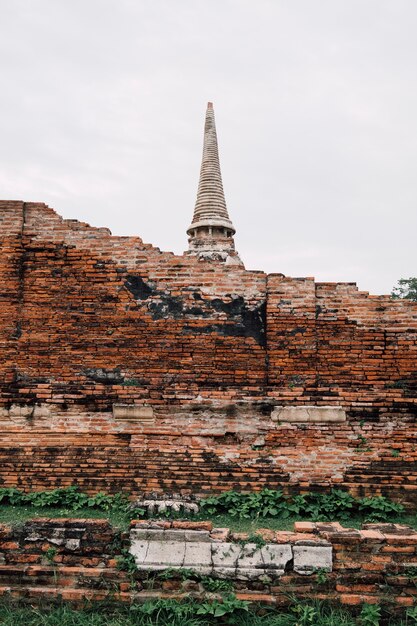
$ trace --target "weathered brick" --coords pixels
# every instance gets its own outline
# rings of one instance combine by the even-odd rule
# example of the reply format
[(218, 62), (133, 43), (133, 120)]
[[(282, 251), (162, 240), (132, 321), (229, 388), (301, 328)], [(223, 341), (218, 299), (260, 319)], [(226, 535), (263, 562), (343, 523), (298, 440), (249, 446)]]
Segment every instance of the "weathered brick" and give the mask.
[[(233, 489), (283, 488), (288, 492), (338, 485), (357, 495), (384, 495), (400, 499), (408, 506), (417, 504), (416, 396), (417, 304), (381, 296), (370, 296), (351, 283), (317, 283), (311, 278), (294, 278), (260, 272), (160, 251), (137, 237), (111, 237), (109, 230), (62, 218), (44, 204), (1, 201), (0, 206), (0, 269), (2, 278), (0, 328), (2, 359), (0, 366), (0, 476), (3, 485), (38, 490), (77, 483), (85, 491), (174, 492), (207, 494)], [(347, 421), (294, 423), (271, 420), (274, 406), (297, 408), (334, 406), (337, 413), (345, 412)], [(124, 419), (113, 419), (113, 406), (124, 407)]]

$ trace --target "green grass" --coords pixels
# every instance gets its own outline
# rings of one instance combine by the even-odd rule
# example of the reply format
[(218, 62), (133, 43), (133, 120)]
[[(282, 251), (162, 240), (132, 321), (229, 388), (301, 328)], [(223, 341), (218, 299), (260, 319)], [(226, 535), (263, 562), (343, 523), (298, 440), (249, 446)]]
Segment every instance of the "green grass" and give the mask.
[[(94, 508), (82, 508), (75, 511), (69, 508), (53, 507), (15, 506), (0, 504), (0, 523), (14, 524), (37, 518), (58, 518), (63, 517), (76, 518), (109, 519), (112, 525), (124, 530), (129, 527), (130, 517), (126, 512), (115, 510), (105, 511)], [(242, 519), (226, 515), (198, 516), (190, 519), (198, 519), (205, 520), (209, 517), (215, 527), (228, 527), (233, 532), (245, 532), (252, 533), (261, 528), (292, 531), (295, 521), (310, 521), (305, 517), (272, 518)], [(405, 524), (417, 529), (417, 515), (405, 515), (391, 518), (389, 522)], [(365, 518), (354, 517), (341, 522), (343, 526), (353, 528), (361, 528)]]
[[(211, 516), (210, 519), (215, 527), (225, 527), (229, 528), (234, 532), (253, 532), (260, 528), (266, 528), (274, 530), (281, 530), (292, 531), (296, 521), (322, 521), (326, 522), (328, 520), (309, 520), (308, 518), (299, 516), (295, 517), (281, 518), (259, 518), (254, 520), (248, 519), (240, 519), (227, 515), (219, 515), (217, 516)], [(405, 515), (391, 518), (388, 523), (396, 523), (408, 525), (417, 530), (417, 515)], [(353, 528), (360, 529), (366, 520), (363, 518), (353, 517), (348, 520), (341, 522), (342, 526), (349, 528)], [(340, 521), (336, 519), (332, 521)]]
[[(200, 605), (197, 601), (181, 604), (174, 601), (155, 602), (128, 607), (114, 608), (106, 606), (89, 607), (83, 610), (75, 610), (68, 606), (61, 606), (54, 608), (41, 607), (37, 608), (14, 605), (0, 604), (0, 624), (5, 626), (208, 626), (219, 624), (235, 624), (235, 626), (357, 626), (365, 624), (378, 626), (383, 624), (389, 626), (411, 626), (416, 623), (412, 613), (400, 620), (386, 615), (382, 621), (363, 621), (360, 616), (353, 615), (349, 610), (324, 603), (298, 603), (287, 609), (267, 609), (263, 608), (246, 611), (241, 610), (225, 617), (198, 616), (196, 612)], [(369, 606), (365, 605), (362, 610), (366, 612)]]
[[(417, 528), (417, 515), (406, 515), (403, 505), (382, 496), (375, 497), (355, 498), (345, 490), (333, 489), (327, 493), (311, 492), (302, 495), (286, 496), (282, 491), (265, 488), (260, 491), (250, 493), (231, 491), (208, 497), (201, 501), (200, 513), (194, 520), (212, 519), (216, 526), (229, 526), (232, 531), (253, 532), (262, 527), (278, 530), (291, 530), (296, 519), (319, 521), (334, 520), (344, 521), (345, 526), (359, 527), (363, 521), (386, 520), (402, 522)], [(20, 523), (30, 518), (42, 516), (57, 517), (107, 517), (115, 527), (126, 528), (130, 517), (141, 517), (146, 511), (142, 508), (132, 510), (126, 493), (107, 494), (103, 492), (92, 495), (81, 492), (77, 484), (67, 487), (44, 491), (25, 492), (15, 487), (0, 487), (0, 521)]]
[(31, 519), (42, 518), (60, 518), (101, 519), (108, 519), (113, 526), (119, 527), (124, 530), (129, 527), (130, 518), (126, 513), (118, 511), (105, 511), (94, 508), (81, 508), (75, 511), (69, 508), (55, 507), (43, 507), (0, 505), (0, 523), (12, 524), (18, 524)]

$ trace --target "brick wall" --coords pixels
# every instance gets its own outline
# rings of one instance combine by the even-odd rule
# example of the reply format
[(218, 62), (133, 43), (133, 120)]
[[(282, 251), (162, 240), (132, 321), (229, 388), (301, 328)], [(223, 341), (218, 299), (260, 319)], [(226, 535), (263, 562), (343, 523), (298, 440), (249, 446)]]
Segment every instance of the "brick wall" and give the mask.
[[(39, 489), (77, 481), (85, 490), (178, 491), (206, 492), (234, 488), (284, 487), (288, 489), (324, 488), (331, 484), (343, 485), (358, 494), (384, 493), (412, 504), (417, 501), (416, 359), (417, 349), (417, 304), (359, 292), (354, 284), (317, 283), (311, 278), (290, 278), (163, 252), (135, 237), (112, 237), (108, 230), (61, 218), (44, 204), (0, 201), (0, 310), (0, 339), (3, 357), (0, 362), (0, 481), (4, 484)], [(347, 413), (346, 423), (281, 423), (271, 421), (273, 406), (341, 406)], [(113, 418), (112, 407), (116, 403), (152, 406), (156, 417), (151, 425)]]
[[(391, 609), (412, 606), (415, 600), (417, 533), (410, 528), (393, 524), (368, 524), (361, 530), (344, 528), (337, 523), (296, 523), (295, 532), (273, 531), (259, 531), (265, 542), (263, 547), (248, 543), (248, 535), (230, 533), (228, 529), (213, 529), (210, 522), (133, 521), (130, 536), (110, 526), (106, 520), (66, 519), (34, 519), (16, 527), (0, 524), (0, 595), (10, 599), (24, 599), (32, 603), (59, 600), (81, 603), (88, 600), (129, 602), (164, 597), (182, 598), (186, 597), (203, 598), (207, 592), (200, 578), (206, 570), (199, 560), (210, 550), (213, 554), (210, 575), (231, 580), (238, 598), (249, 601), (285, 605), (295, 596), (299, 599), (327, 599), (349, 605), (357, 605), (363, 602), (382, 603)], [(158, 576), (169, 564), (170, 573), (183, 567), (176, 557), (178, 550), (173, 548), (173, 542), (181, 542), (180, 548), (193, 567), (187, 567), (188, 577), (171, 575), (168, 580)], [(117, 567), (127, 550), (136, 555), (137, 573), (129, 573)]]

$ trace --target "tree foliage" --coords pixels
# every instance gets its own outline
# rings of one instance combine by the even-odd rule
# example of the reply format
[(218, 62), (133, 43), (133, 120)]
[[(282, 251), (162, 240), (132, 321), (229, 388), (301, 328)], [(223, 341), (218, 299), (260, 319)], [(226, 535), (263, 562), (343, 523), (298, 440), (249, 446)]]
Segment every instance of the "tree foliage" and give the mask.
[(401, 298), (410, 300), (417, 301), (417, 277), (411, 277), (406, 279), (404, 278), (399, 279), (397, 285), (393, 289), (391, 295), (393, 298), (397, 299)]

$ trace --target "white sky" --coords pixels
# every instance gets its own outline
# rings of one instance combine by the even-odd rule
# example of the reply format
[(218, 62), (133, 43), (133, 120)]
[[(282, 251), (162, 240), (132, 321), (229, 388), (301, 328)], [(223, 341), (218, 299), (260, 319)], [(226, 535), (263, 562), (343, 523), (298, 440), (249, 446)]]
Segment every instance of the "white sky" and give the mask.
[(165, 250), (181, 253), (187, 246), (185, 231), (192, 218), (199, 173), (206, 102), (214, 102), (224, 186), (229, 212), (237, 231), (236, 246), (247, 268), (334, 281), (356, 281), (361, 289), (388, 294), (398, 278), (417, 275), (416, 251), (417, 215), (417, 1), (409, 0), (0, 0), (0, 198), (46, 202), (64, 216), (111, 228), (113, 234), (135, 234)]

